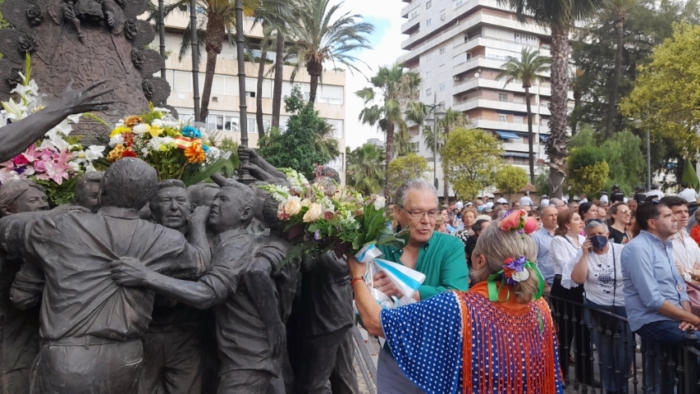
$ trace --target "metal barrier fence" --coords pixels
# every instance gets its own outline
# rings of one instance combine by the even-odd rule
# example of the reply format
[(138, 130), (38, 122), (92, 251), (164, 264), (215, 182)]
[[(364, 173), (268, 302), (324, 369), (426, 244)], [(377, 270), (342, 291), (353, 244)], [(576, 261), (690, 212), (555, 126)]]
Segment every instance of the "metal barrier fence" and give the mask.
[(698, 365), (700, 358), (700, 351), (694, 347), (696, 340), (694, 335), (687, 335), (687, 346), (670, 347), (647, 343), (631, 332), (626, 318), (611, 312), (550, 295), (548, 298), (554, 323), (558, 330), (560, 361), (566, 384), (566, 393), (619, 394), (655, 393), (660, 394), (700, 394), (700, 371)]

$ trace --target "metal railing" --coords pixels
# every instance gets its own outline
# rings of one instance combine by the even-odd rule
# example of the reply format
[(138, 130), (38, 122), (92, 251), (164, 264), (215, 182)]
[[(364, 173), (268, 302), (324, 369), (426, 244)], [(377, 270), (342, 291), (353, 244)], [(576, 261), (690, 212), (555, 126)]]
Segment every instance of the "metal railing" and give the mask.
[(611, 312), (550, 295), (547, 297), (559, 340), (559, 357), (567, 393), (592, 393), (599, 394), (622, 393), (695, 394), (700, 393), (700, 371), (698, 367), (700, 352), (694, 345), (697, 341), (695, 335), (687, 334), (687, 346), (663, 346), (657, 343), (648, 343), (632, 333), (626, 318)]

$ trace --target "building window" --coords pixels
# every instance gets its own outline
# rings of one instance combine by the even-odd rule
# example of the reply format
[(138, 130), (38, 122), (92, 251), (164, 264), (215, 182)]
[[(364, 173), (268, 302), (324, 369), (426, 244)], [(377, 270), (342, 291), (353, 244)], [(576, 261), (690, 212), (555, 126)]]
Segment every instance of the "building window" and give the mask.
[(445, 54), (446, 50), (446, 47), (441, 47), (439, 50), (439, 54)]
[(518, 33), (514, 33), (514, 42), (523, 45), (537, 47), (538, 45), (538, 41), (537, 37), (530, 35)]
[(506, 114), (500, 114), (499, 112), (498, 117), (499, 122), (508, 122), (508, 115)]
[(503, 93), (499, 93), (499, 101), (503, 102), (507, 102), (508, 100), (508, 95)]
[(431, 22), (431, 18), (428, 18), (426, 21), (426, 27), (431, 26), (432, 20)]
[(446, 13), (444, 12), (442, 12), (440, 16), (440, 20), (443, 21), (446, 19)]
[(430, 71), (426, 71), (425, 78), (428, 79), (432, 77), (432, 71), (428, 70)]
[(522, 116), (513, 116), (513, 123), (517, 123), (521, 124), (524, 123), (524, 117)]
[(426, 96), (428, 97), (432, 95), (432, 90), (433, 89), (429, 88), (427, 89), (426, 90)]
[(409, 148), (412, 153), (418, 153), (419, 151), (419, 142), (409, 142)]
[(426, 2), (426, 9), (430, 9), (432, 5), (432, 0), (430, 0)]
[(439, 84), (439, 91), (441, 91), (441, 92), (445, 90), (445, 85), (446, 84), (443, 83)]
[(409, 21), (413, 20), (414, 19), (419, 16), (417, 11), (413, 11), (410, 15)]

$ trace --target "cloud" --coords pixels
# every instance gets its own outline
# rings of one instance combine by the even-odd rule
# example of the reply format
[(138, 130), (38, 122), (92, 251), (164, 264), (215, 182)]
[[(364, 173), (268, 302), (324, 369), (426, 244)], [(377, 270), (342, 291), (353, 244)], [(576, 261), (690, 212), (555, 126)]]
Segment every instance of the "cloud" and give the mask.
[[(372, 50), (366, 50), (358, 54), (358, 58), (368, 65), (358, 64), (357, 67), (362, 70), (364, 75), (356, 73), (353, 75), (347, 71), (346, 76), (345, 103), (346, 109), (345, 132), (346, 145), (352, 148), (360, 146), (370, 138), (383, 138), (383, 134), (377, 131), (375, 127), (360, 124), (357, 116), (364, 107), (363, 101), (355, 96), (355, 92), (369, 85), (367, 79), (374, 75), (379, 67), (394, 64), (397, 58), (406, 51), (401, 50), (401, 43), (405, 38), (399, 30), (404, 20), (401, 16), (401, 9), (407, 4), (399, 0), (346, 0), (341, 9), (345, 12), (363, 15), (364, 20), (375, 25), (375, 32), (371, 38)], [(331, 0), (332, 4), (340, 3), (340, 0)]]

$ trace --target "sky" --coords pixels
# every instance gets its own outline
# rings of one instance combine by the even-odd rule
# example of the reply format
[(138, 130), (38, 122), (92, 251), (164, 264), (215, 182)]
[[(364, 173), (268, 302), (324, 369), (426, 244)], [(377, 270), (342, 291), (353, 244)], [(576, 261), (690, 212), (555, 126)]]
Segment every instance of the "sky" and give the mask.
[[(346, 110), (345, 133), (346, 145), (351, 148), (359, 147), (371, 138), (379, 138), (383, 140), (383, 134), (376, 130), (376, 128), (361, 124), (358, 119), (358, 115), (364, 107), (363, 101), (355, 96), (355, 92), (370, 85), (367, 79), (375, 74), (379, 67), (394, 64), (397, 58), (405, 52), (401, 48), (401, 42), (405, 39), (400, 30), (401, 24), (405, 22), (401, 16), (401, 9), (407, 4), (399, 0), (345, 0), (341, 9), (345, 12), (362, 15), (364, 21), (371, 23), (375, 26), (375, 30), (370, 39), (373, 49), (360, 52), (357, 57), (368, 65), (355, 64), (364, 73), (354, 75), (346, 70), (346, 81), (345, 100)], [(331, 0), (332, 4), (342, 3), (342, 0)]]

